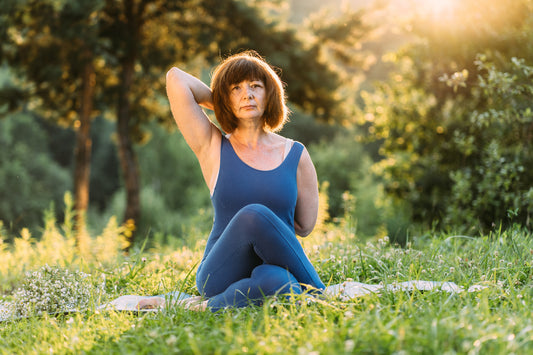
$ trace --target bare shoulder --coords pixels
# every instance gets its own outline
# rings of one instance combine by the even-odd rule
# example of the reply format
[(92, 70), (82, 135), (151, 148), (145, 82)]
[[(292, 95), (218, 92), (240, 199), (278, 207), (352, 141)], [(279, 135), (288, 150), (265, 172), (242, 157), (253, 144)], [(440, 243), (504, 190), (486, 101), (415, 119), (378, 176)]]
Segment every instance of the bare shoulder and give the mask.
[(301, 170), (302, 172), (307, 173), (316, 174), (313, 162), (309, 152), (305, 146), (303, 146), (303, 148), (298, 166), (298, 170)]
[(277, 133), (270, 132), (269, 134), (271, 142), (272, 142), (275, 144), (286, 144), (286, 142), (291, 141), (293, 141), (292, 140), (281, 135)]

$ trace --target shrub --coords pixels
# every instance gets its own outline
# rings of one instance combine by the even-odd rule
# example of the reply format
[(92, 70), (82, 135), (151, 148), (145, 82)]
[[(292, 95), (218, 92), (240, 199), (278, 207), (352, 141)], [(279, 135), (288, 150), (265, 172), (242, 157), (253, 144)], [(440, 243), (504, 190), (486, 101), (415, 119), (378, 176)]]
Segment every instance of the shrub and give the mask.
[(334, 219), (346, 218), (353, 221), (358, 233), (365, 235), (374, 235), (383, 222), (382, 216), (383, 212), (379, 206), (379, 201), (382, 197), (379, 183), (371, 170), (371, 161), (362, 144), (356, 140), (356, 136), (352, 130), (346, 129), (330, 141), (324, 141), (318, 144), (314, 144), (309, 147), (310, 153), (315, 164), (319, 181), (328, 183), (327, 189), (329, 208), (329, 215)]
[(0, 179), (0, 219), (11, 234), (24, 226), (33, 232), (41, 221), (42, 209), (54, 200), (56, 206), (60, 204), (64, 193), (71, 185), (71, 177), (69, 171), (58, 165), (50, 156), (46, 137), (35, 120), (27, 114), (17, 114), (5, 118), (0, 121)]
[(480, 94), (485, 98), (488, 104), (482, 111), (474, 111), (470, 117), (471, 126), (467, 135), (456, 135), (455, 143), (466, 148), (463, 154), (463, 160), (470, 162), (450, 173), (453, 183), (448, 211), (448, 220), (455, 224), (463, 223), (488, 227), (508, 218), (508, 212), (512, 211), (512, 216), (515, 221), (531, 227), (531, 216), (533, 212), (533, 170), (529, 167), (533, 166), (532, 140), (533, 134), (533, 113), (532, 109), (533, 91), (533, 66), (526, 65), (524, 61), (514, 58), (503, 68), (498, 68), (496, 64), (490, 62), (487, 56), (479, 56), (476, 62), (479, 71), (484, 73), (479, 79)]
[(533, 120), (531, 103), (533, 98), (532, 75), (531, 59), (533, 55), (532, 47), (521, 44), (532, 42), (532, 1), (522, 0), (506, 3), (496, 0), (486, 0), (482, 9), (477, 0), (463, 0), (454, 9), (454, 16), (431, 22), (431, 17), (414, 19), (412, 25), (414, 39), (408, 46), (386, 57), (397, 65), (389, 80), (376, 86), (376, 91), (361, 93), (365, 106), (359, 121), (373, 141), (381, 143), (380, 152), (382, 159), (375, 167), (375, 171), (382, 177), (385, 191), (390, 196), (408, 205), (413, 222), (447, 229), (472, 228), (485, 232), (495, 224), (508, 222), (508, 211), (512, 211), (513, 222), (531, 226), (531, 181)]

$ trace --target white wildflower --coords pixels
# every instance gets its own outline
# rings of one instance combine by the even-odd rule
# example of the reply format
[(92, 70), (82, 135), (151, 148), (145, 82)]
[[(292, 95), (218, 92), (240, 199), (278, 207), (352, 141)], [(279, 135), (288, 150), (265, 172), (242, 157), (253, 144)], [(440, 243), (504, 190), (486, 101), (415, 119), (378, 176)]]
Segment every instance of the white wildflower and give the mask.
[[(27, 273), (22, 285), (14, 294), (14, 311), (17, 316), (29, 316), (32, 314), (53, 313), (86, 308), (90, 300), (92, 287), (88, 278), (90, 275), (77, 271), (71, 272), (67, 269), (55, 268), (45, 265), (38, 270), (32, 273)], [(95, 292), (103, 294), (103, 287), (96, 287)]]

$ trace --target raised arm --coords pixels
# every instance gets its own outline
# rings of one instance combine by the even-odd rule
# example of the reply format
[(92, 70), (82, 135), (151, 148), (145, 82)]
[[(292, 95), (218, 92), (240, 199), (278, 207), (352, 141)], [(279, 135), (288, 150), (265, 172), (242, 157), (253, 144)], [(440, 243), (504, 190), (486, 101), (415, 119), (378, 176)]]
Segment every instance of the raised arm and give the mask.
[(220, 146), (221, 134), (219, 130), (209, 119), (200, 106), (213, 110), (212, 94), (210, 88), (198, 79), (187, 73), (175, 67), (168, 71), (166, 78), (167, 95), (170, 103), (170, 106), (173, 117), (186, 141), (199, 160), (203, 175), (208, 187), (212, 190), (216, 174), (218, 173), (220, 157)]
[(302, 153), (298, 167), (297, 174), (298, 195), (295, 213), (295, 231), (299, 236), (304, 237), (311, 233), (316, 223), (318, 211), (318, 198), (319, 200), (318, 185), (316, 171), (307, 149), (304, 149)]

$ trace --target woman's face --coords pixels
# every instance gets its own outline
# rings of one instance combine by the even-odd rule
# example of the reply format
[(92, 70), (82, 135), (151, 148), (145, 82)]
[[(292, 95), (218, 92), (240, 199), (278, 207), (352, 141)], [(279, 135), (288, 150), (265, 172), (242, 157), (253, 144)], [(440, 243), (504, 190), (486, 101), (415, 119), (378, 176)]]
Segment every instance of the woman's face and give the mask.
[(232, 110), (235, 116), (240, 119), (259, 119), (262, 117), (265, 110), (265, 84), (260, 80), (245, 80), (241, 82), (230, 86), (230, 102)]

